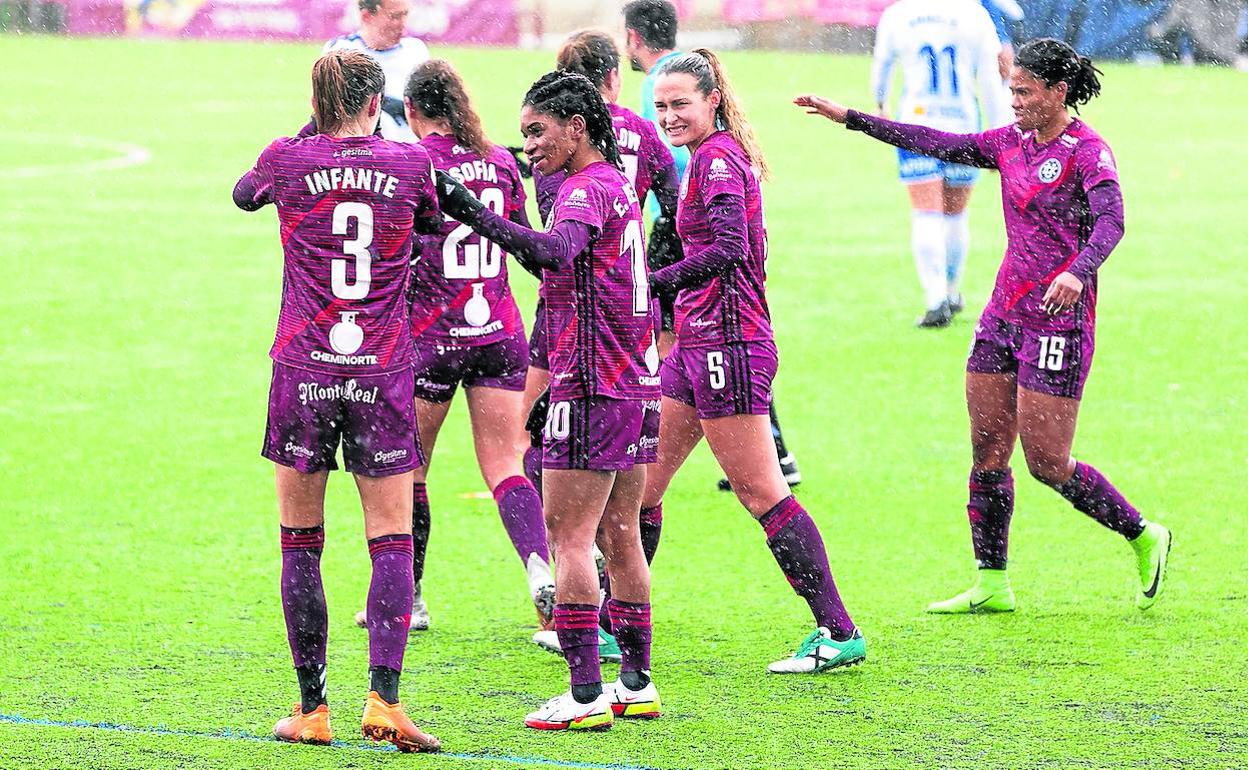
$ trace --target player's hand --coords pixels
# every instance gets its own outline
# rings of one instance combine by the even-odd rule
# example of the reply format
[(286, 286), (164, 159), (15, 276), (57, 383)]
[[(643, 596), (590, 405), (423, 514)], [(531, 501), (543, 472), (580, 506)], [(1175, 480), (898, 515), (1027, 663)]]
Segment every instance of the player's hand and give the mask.
[(436, 170), (436, 190), (440, 208), (446, 214), (462, 222), (472, 222), (485, 206), (460, 182), (442, 170)]
[(1042, 307), (1051, 315), (1056, 315), (1071, 312), (1082, 293), (1084, 285), (1082, 281), (1070, 272), (1063, 272), (1057, 276), (1048, 288), (1042, 300)]
[(654, 221), (646, 250), (647, 260), (650, 270), (656, 270), (674, 263), (683, 258), (683, 251), (681, 242), (675, 230), (675, 223), (671, 217), (659, 216)]
[(793, 103), (798, 106), (806, 108), (807, 114), (817, 114), (839, 123), (845, 123), (847, 119), (848, 107), (813, 94), (805, 94), (794, 98)]

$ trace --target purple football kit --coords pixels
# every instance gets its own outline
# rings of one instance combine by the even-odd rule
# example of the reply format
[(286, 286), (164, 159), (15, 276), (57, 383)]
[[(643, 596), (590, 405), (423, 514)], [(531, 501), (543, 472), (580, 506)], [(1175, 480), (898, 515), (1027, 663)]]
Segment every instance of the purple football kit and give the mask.
[[(415, 395), (423, 400), (442, 403), (450, 400), (461, 382), (467, 387), (489, 387), (522, 392), (528, 366), (525, 333), (520, 313), (507, 281), (506, 255), (500, 246), (473, 232), (471, 228), (447, 217), (439, 233), (417, 238), (418, 253), (414, 261), (411, 324), (414, 346)], [(525, 190), (514, 158), (504, 149), (496, 146), (485, 159), (447, 135), (431, 134), (419, 142), (429, 153), (434, 166), (460, 181), (493, 212), (508, 219), (524, 218)]]
[[(668, 187), (675, 187), (675, 164), (670, 151), (658, 136), (654, 124), (626, 108), (614, 103), (609, 103), (617, 144), (626, 177), (633, 186), (640, 203), (644, 206), (647, 195), (653, 190), (656, 195), (670, 194)], [(544, 293), (540, 291), (530, 342), (530, 366), (549, 370), (549, 363), (544, 321), (545, 313)], [(560, 187), (567, 176), (562, 172), (545, 176), (534, 170), (534, 181), (539, 213), (543, 222), (547, 223)]]
[(640, 207), (634, 189), (620, 170), (606, 162), (596, 162), (564, 180), (557, 194), (549, 224), (552, 228), (564, 221), (581, 222), (594, 234), (589, 245), (564, 268), (543, 272), (551, 381), (550, 407), (544, 432), (543, 467), (559, 469), (626, 470), (650, 455), (649, 440), (657, 447), (657, 434), (643, 442), (642, 430), (647, 403), (659, 399), (658, 357), (650, 304)]
[(333, 455), (340, 440), (349, 472), (379, 477), (406, 472), (424, 463), (415, 430), (411, 380), (411, 343), (407, 299), (413, 229), (430, 233), (441, 220), (435, 195), (432, 165), (425, 149), (372, 136), (339, 138), (315, 135), (303, 138), (274, 140), (237, 184), (233, 195), (238, 206), (252, 210), (271, 202), (277, 206), (284, 255), (283, 294), (272, 355), (274, 368), (263, 457), (306, 473), (337, 468)]
[[(1041, 145), (1035, 134), (1012, 125), (977, 134), (951, 135), (891, 122), (851, 111), (846, 126), (891, 143), (906, 142), (972, 165), (999, 169), (1008, 246), (990, 298), (978, 322), (967, 365), (967, 372), (1016, 374), (1020, 387), (1054, 396), (1080, 399), (1093, 358), (1098, 269), (1122, 234), (1122, 214), (1115, 160), (1109, 146), (1087, 124), (1076, 118), (1054, 139)], [(1067, 271), (1084, 283), (1080, 298), (1069, 311), (1051, 315), (1043, 308), (1043, 298), (1054, 278)], [(1109, 226), (1094, 229), (1100, 218)]]
[(663, 394), (694, 407), (701, 420), (737, 414), (768, 414), (771, 398), (771, 385), (779, 365), (765, 293), (766, 234), (760, 185), (749, 157), (729, 133), (720, 131), (707, 138), (692, 156), (681, 184), (676, 226), (684, 248), (683, 260), (655, 272), (654, 283), (661, 290), (680, 289), (676, 299), (676, 345), (663, 363)]

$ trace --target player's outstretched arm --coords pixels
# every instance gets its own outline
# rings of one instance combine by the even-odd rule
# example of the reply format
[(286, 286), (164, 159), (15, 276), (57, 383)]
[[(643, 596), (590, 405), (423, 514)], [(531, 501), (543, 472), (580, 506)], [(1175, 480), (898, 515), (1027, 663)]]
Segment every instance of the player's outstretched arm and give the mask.
[(888, 144), (906, 149), (919, 154), (935, 157), (952, 162), (984, 168), (996, 168), (996, 162), (985, 154), (980, 146), (980, 134), (956, 134), (944, 132), (922, 126), (891, 121), (884, 118), (859, 112), (827, 99), (813, 95), (802, 95), (794, 98), (794, 104), (805, 108), (808, 114), (817, 114), (844, 125), (850, 130), (859, 131)]

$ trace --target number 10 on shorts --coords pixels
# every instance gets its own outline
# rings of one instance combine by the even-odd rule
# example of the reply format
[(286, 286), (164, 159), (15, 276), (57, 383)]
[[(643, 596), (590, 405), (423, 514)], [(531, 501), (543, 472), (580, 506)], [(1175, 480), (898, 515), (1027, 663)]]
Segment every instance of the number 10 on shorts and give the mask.
[(559, 441), (566, 440), (570, 433), (570, 415), (571, 403), (566, 401), (552, 403), (549, 408), (544, 429), (545, 438), (549, 441)]
[(1040, 348), (1038, 364), (1039, 369), (1052, 371), (1062, 371), (1064, 364), (1064, 352), (1066, 339), (1059, 336), (1045, 336), (1039, 338)]

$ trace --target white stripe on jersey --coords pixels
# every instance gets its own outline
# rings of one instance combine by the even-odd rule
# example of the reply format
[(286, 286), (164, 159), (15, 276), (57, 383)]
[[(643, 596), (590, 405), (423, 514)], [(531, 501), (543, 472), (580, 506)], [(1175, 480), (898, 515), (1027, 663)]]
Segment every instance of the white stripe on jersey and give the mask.
[[(422, 40), (412, 37), (403, 37), (395, 47), (379, 51), (368, 47), (357, 32), (328, 41), (322, 49), (322, 54), (339, 49), (362, 51), (379, 62), (385, 74), (384, 96), (402, 100), (406, 82), (411, 72), (430, 58), (428, 48)], [(416, 142), (417, 138), (406, 123), (397, 121), (387, 113), (381, 115), (381, 128), (383, 137), (390, 140)]]
[[(885, 10), (877, 27), (872, 78), (872, 91), (877, 103), (887, 105), (893, 64), (899, 64), (904, 83), (896, 119), (949, 131), (966, 133), (1007, 124), (1013, 120), (997, 63), (1000, 43), (991, 19), (978, 0), (899, 0)], [(981, 127), (979, 106), (983, 107), (984, 120)]]

